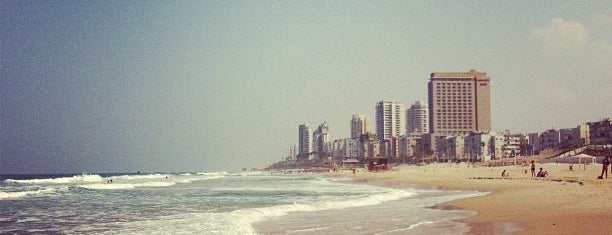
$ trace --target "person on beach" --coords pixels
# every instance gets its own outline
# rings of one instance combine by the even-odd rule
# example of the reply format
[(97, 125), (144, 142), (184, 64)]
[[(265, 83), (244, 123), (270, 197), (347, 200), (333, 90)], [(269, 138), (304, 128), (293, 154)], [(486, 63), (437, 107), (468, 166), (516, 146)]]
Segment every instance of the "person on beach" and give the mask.
[(609, 156), (607, 156), (603, 159), (602, 164), (602, 170), (601, 174), (598, 179), (603, 179), (605, 173), (605, 177), (607, 180), (608, 172), (608, 167), (610, 164)]
[(532, 177), (535, 177), (536, 176), (535, 171), (535, 164), (533, 159), (531, 162), (531, 169)]
[(509, 175), (510, 174), (505, 171), (507, 170), (503, 170), (501, 174), (501, 177), (504, 178), (508, 177)]
[(543, 171), (543, 168), (540, 168), (538, 174), (537, 172), (537, 177), (545, 177), (549, 174), (548, 173), (547, 171)]

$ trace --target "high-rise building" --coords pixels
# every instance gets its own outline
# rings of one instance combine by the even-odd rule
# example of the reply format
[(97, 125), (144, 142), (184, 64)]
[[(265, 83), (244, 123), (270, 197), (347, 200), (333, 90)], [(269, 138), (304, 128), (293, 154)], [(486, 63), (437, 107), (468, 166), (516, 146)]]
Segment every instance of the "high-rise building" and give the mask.
[(368, 127), (367, 120), (365, 116), (366, 115), (353, 115), (351, 122), (351, 138), (356, 139), (357, 139), (362, 135), (367, 133), (368, 131)]
[(405, 124), (404, 109), (403, 104), (393, 101), (381, 101), (376, 104), (376, 133), (379, 140), (391, 140), (392, 137), (398, 137), (405, 134)]
[(326, 124), (325, 122), (321, 124), (320, 124), (313, 134), (313, 150), (316, 155), (317, 158), (321, 158), (327, 154), (326, 145), (330, 140), (329, 133), (329, 128)]
[(312, 151), (311, 146), (312, 148), (311, 132), (310, 128), (307, 124), (303, 124), (299, 126), (299, 145), (298, 158), (303, 159), (308, 159), (310, 154)]
[(429, 132), (429, 113), (428, 106), (423, 102), (417, 101), (407, 110), (406, 115), (407, 122), (406, 126), (408, 134), (423, 134)]
[(429, 117), (430, 133), (446, 135), (458, 135), (467, 134), (471, 132), (489, 132), (491, 128), (490, 93), (490, 80), (486, 73), (472, 70), (466, 72), (437, 72), (431, 73), (430, 80), (428, 84)]

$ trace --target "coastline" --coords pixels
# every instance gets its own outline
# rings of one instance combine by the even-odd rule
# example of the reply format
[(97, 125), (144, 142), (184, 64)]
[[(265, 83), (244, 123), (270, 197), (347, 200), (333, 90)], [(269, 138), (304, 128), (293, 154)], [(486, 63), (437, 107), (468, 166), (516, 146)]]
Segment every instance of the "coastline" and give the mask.
[[(470, 167), (466, 164), (453, 164), (441, 163), (422, 166), (399, 166), (390, 171), (376, 173), (359, 170), (355, 175), (348, 171), (337, 173), (329, 173), (330, 176), (346, 176), (365, 183), (392, 186), (414, 186), (447, 190), (465, 190), (491, 192), (484, 196), (460, 199), (435, 205), (435, 209), (463, 209), (477, 212), (475, 216), (458, 220), (469, 225), (470, 231), (466, 234), (582, 234), (586, 233), (605, 234), (612, 231), (612, 178), (605, 180), (596, 180), (601, 170), (601, 164), (581, 166), (580, 170), (569, 171), (569, 164), (536, 164), (551, 174), (546, 178), (532, 178), (530, 172), (524, 174), (525, 167), (517, 166), (489, 167)], [(504, 169), (509, 173), (509, 177), (502, 178), (501, 173)]]

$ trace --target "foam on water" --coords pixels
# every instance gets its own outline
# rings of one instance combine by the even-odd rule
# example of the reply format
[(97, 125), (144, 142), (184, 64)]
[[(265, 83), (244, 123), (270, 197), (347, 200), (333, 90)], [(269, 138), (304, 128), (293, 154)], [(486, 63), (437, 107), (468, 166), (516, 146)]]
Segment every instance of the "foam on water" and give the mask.
[[(2, 199), (14, 199), (19, 206), (3, 208), (0, 221), (11, 226), (4, 228), (0, 227), (0, 233), (35, 231), (47, 232), (62, 231), (73, 234), (227, 234), (256, 234), (259, 224), (277, 221), (294, 216), (310, 215), (315, 221), (319, 215), (341, 215), (347, 211), (357, 212), (370, 211), (381, 208), (397, 208), (394, 205), (423, 207), (437, 202), (467, 196), (465, 192), (447, 195), (438, 191), (430, 193), (426, 190), (412, 189), (394, 189), (353, 183), (344, 179), (329, 179), (316, 175), (272, 175), (260, 172), (231, 174), (219, 172), (206, 173), (193, 173), (120, 175), (105, 177), (97, 175), (86, 175), (28, 180), (6, 180), (0, 183), (0, 204)], [(396, 235), (405, 231), (427, 231), (436, 226), (428, 223), (439, 219), (432, 217), (418, 217), (408, 223), (393, 228)], [(327, 234), (337, 228), (338, 223), (332, 223), (286, 228), (287, 233), (308, 234)], [(356, 229), (360, 224), (353, 224), (350, 229)], [(83, 215), (81, 211), (92, 211)], [(45, 230), (51, 227), (58, 230)]]
[(29, 184), (68, 184), (72, 183), (91, 182), (99, 182), (103, 181), (103, 177), (99, 175), (91, 174), (83, 174), (81, 175), (77, 175), (70, 177), (64, 177), (45, 179), (26, 179), (22, 180), (10, 179), (5, 180), (6, 183)]
[(51, 193), (56, 192), (56, 188), (38, 188), (40, 189), (23, 191), (4, 192), (0, 192), (0, 200), (7, 199), (13, 199), (20, 198), (28, 196), (32, 196), (36, 195), (47, 194)]
[(89, 189), (101, 190), (108, 189), (112, 190), (125, 189), (132, 189), (146, 187), (168, 187), (173, 185), (177, 183), (173, 182), (161, 182), (157, 181), (157, 182), (153, 181), (155, 182), (148, 182), (131, 184), (127, 183), (107, 183), (89, 184), (79, 185), (78, 187)]
[(305, 204), (298, 203), (258, 208), (242, 209), (229, 212), (219, 213), (194, 213), (187, 215), (180, 215), (169, 217), (165, 217), (158, 220), (150, 220), (133, 222), (122, 224), (126, 229), (119, 231), (123, 234), (190, 234), (205, 231), (215, 234), (257, 234), (252, 225), (256, 222), (272, 217), (281, 216), (296, 212), (328, 210), (379, 204), (391, 200), (396, 200), (413, 195), (413, 193), (399, 190), (395, 190), (390, 192), (344, 201), (340, 200), (325, 202), (316, 202)]

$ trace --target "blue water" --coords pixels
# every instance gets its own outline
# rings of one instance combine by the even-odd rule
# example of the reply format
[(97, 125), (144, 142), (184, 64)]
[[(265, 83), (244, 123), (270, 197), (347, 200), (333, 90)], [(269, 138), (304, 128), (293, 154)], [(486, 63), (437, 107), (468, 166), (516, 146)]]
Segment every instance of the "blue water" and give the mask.
[(328, 178), (315, 174), (276, 175), (264, 172), (236, 173), (217, 172), (209, 173), (154, 174), (27, 175), (11, 176), (0, 176), (0, 234), (47, 234), (51, 233), (70, 234), (415, 234), (444, 233), (461, 234), (467, 231), (467, 226), (452, 220), (472, 215), (472, 212), (434, 210), (427, 207), (443, 201), (483, 194), (476, 192), (448, 192), (409, 188), (387, 188), (355, 183), (348, 179), (338, 178)]

